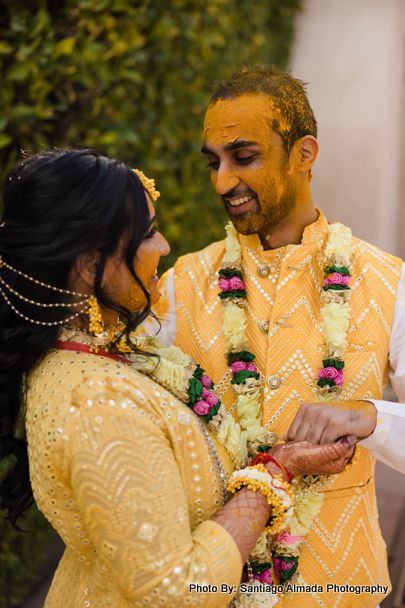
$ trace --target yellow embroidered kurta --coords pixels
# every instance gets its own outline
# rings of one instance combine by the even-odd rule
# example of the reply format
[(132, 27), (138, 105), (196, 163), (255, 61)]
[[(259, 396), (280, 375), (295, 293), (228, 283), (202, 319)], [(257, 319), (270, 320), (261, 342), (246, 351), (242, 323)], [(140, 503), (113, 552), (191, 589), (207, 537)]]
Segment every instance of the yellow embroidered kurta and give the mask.
[[(326, 219), (318, 209), (319, 220), (306, 228), (300, 245), (291, 245), (277, 250), (263, 251), (258, 235), (238, 236), (242, 248), (243, 272), (247, 293), (247, 337), (265, 381), (263, 397), (263, 420), (265, 428), (276, 433), (281, 438), (291, 423), (300, 404), (314, 401), (317, 376), (325, 350), (324, 338), (321, 330), (320, 298), (323, 281), (324, 251), (328, 232)], [(324, 504), (303, 544), (304, 548), (300, 558), (300, 570), (306, 584), (365, 584), (389, 584), (385, 545), (379, 529), (373, 477), (375, 460), (367, 449), (360, 448), (360, 461), (345, 474), (330, 477), (326, 486)], [(349, 345), (346, 352), (342, 400), (379, 399), (388, 376), (388, 348), (398, 282), (401, 270), (401, 261), (360, 240), (353, 238), (354, 251), (351, 285), (351, 321), (348, 333)], [(224, 240), (213, 244), (200, 252), (181, 257), (174, 267), (174, 281), (177, 323), (175, 344), (194, 357), (214, 380), (224, 403), (237, 419), (231, 382), (231, 374), (225, 359), (225, 339), (221, 332), (222, 316), (217, 283), (218, 273), (225, 250)], [(358, 596), (333, 592), (328, 594), (299, 594), (292, 600), (284, 600), (280, 606), (325, 607), (351, 608), (357, 606), (374, 608), (383, 598), (383, 594)], [(157, 314), (164, 312), (168, 305), (163, 301), (156, 309)], [(161, 279), (164, 286), (167, 275)]]
[[(80, 608), (181, 607), (195, 604), (209, 608), (227, 605), (232, 595), (189, 593), (189, 583), (218, 585), (224, 582), (239, 585), (242, 567), (239, 551), (231, 536), (218, 524), (209, 520), (223, 505), (223, 484), (213, 448), (197, 416), (159, 385), (120, 362), (99, 356), (65, 351), (51, 351), (30, 377), (26, 418), (31, 481), (38, 506), (65, 542), (66, 549), (58, 568), (45, 604), (45, 608)], [(217, 445), (226, 475), (232, 471), (232, 464), (223, 446)]]

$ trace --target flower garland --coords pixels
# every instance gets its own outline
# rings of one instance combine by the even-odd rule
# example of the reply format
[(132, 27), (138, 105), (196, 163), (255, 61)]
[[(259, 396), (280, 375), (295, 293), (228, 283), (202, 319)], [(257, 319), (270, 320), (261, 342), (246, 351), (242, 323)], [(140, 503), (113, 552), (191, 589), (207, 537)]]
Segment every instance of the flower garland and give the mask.
[[(240, 425), (235, 422), (231, 414), (227, 412), (219, 397), (212, 381), (198, 364), (178, 347), (174, 346), (166, 347), (153, 335), (148, 335), (143, 339), (133, 334), (129, 336), (139, 349), (147, 350), (149, 354), (127, 354), (133, 368), (151, 375), (161, 384), (170, 390), (204, 420), (210, 430), (216, 435), (216, 439), (226, 448), (236, 468), (241, 468), (247, 460), (248, 455), (247, 444), (247, 434), (241, 431)], [(115, 345), (120, 350), (121, 342)], [(125, 346), (130, 349), (124, 342)]]
[(353, 254), (351, 230), (337, 222), (329, 226), (329, 237), (325, 252), (325, 261), (323, 290), (320, 301), (325, 305), (321, 308), (322, 324), (325, 340), (325, 357), (323, 361), (323, 367), (318, 371), (317, 392), (315, 398), (316, 402), (329, 402), (338, 401), (341, 392), (344, 379), (344, 357), (347, 345), (347, 332), (349, 328), (350, 314), (349, 299), (350, 301), (351, 290), (349, 286), (351, 258)]
[[(245, 333), (246, 323), (246, 291), (241, 272), (242, 264), (241, 249), (234, 226), (230, 221), (226, 227), (227, 236), (225, 240), (226, 250), (219, 273), (218, 285), (221, 290), (219, 296), (223, 305), (223, 331), (227, 339), (228, 364), (232, 367), (232, 382), (237, 396), (237, 409), (243, 427), (243, 415), (247, 410), (256, 423), (255, 431), (248, 437), (251, 442), (259, 440), (263, 447), (255, 446), (259, 453), (267, 452), (265, 430), (261, 427), (260, 404), (259, 400), (260, 382), (256, 366), (252, 363), (255, 358), (248, 347)], [(348, 301), (350, 297), (350, 261), (353, 253), (351, 231), (339, 223), (329, 225), (329, 233), (325, 251), (324, 283), (321, 300), (324, 305), (321, 310), (326, 347), (323, 367), (318, 374), (316, 402), (337, 401), (343, 385), (344, 354), (347, 344), (346, 340), (350, 316)], [(285, 590), (289, 584), (300, 583), (301, 576), (298, 570), (298, 562), (303, 538), (308, 532), (323, 503), (323, 492), (313, 490), (323, 480), (314, 478), (306, 484), (304, 480), (296, 491), (294, 513), (289, 529), (276, 536), (271, 536), (266, 529), (256, 544), (246, 568), (250, 580), (256, 584), (274, 585), (272, 570)], [(262, 593), (260, 587), (258, 592), (237, 593), (232, 606), (241, 608), (277, 605), (281, 598), (274, 594)], [(252, 395), (251, 408), (244, 408), (240, 397), (250, 393)], [(250, 463), (263, 461), (256, 456)]]
[(248, 345), (245, 331), (247, 323), (245, 310), (247, 306), (245, 287), (241, 271), (242, 267), (242, 255), (236, 229), (230, 221), (226, 226), (225, 252), (219, 272), (218, 288), (222, 291), (218, 294), (222, 304), (223, 320), (223, 332), (227, 340), (226, 351), (227, 361), (232, 371), (232, 379), (233, 389), (237, 396), (236, 401), (236, 407), (239, 418), (239, 423), (245, 433), (249, 452), (251, 456), (260, 445), (266, 445), (271, 443), (270, 434), (263, 428), (262, 423), (260, 396), (262, 381), (254, 362), (255, 356)]

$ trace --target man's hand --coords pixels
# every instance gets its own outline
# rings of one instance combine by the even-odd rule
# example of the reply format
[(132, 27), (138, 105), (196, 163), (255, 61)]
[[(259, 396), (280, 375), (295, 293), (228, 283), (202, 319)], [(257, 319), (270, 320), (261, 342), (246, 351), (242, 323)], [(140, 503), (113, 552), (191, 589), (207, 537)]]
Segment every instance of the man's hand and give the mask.
[(354, 402), (324, 403), (307, 403), (301, 405), (290, 427), (284, 436), (284, 441), (307, 441), (313, 444), (323, 444), (332, 443), (345, 435), (355, 435), (357, 439), (364, 439), (373, 433), (377, 420), (377, 412), (375, 406), (369, 401), (356, 401)]

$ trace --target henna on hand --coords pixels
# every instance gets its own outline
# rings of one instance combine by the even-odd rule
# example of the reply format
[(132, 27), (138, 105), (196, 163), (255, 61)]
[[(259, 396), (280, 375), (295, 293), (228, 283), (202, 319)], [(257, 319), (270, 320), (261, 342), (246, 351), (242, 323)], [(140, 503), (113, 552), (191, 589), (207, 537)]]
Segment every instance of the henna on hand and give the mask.
[(297, 442), (292, 442), (276, 445), (271, 451), (272, 457), (279, 461), (295, 477), (302, 475), (327, 475), (336, 474), (342, 472), (352, 456), (354, 451), (356, 441), (356, 437), (352, 435), (341, 438), (339, 441), (333, 443), (318, 445), (312, 444), (307, 441)]

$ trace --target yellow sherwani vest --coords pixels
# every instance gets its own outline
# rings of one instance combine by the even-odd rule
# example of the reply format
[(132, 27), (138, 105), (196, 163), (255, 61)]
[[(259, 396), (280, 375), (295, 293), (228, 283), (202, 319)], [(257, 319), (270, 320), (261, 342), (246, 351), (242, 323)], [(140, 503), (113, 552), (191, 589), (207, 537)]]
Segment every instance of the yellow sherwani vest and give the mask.
[[(247, 293), (247, 338), (256, 356), (256, 362), (265, 379), (263, 398), (263, 422), (266, 429), (276, 432), (279, 437), (288, 429), (300, 404), (314, 401), (317, 373), (322, 364), (325, 346), (321, 328), (320, 297), (323, 281), (323, 254), (328, 234), (328, 222), (318, 209), (319, 220), (306, 228), (300, 245), (291, 245), (275, 250), (263, 251), (258, 235), (238, 236), (242, 248), (243, 272)], [(325, 586), (325, 593), (296, 593), (293, 600), (283, 600), (280, 606), (353, 608), (357, 606), (374, 608), (383, 598), (383, 594), (326, 593), (326, 584), (351, 585), (389, 584), (385, 544), (379, 528), (373, 476), (375, 461), (370, 451), (360, 447), (360, 458), (357, 464), (341, 475), (331, 476), (325, 488), (324, 504), (303, 544), (299, 567), (305, 584)], [(351, 318), (345, 362), (345, 380), (340, 400), (380, 399), (389, 371), (388, 349), (398, 283), (401, 270), (401, 260), (382, 252), (370, 244), (353, 238), (354, 251), (351, 284)], [(230, 371), (225, 360), (225, 339), (221, 332), (222, 316), (217, 280), (225, 245), (222, 241), (210, 245), (205, 250), (181, 257), (174, 267), (174, 280), (177, 315), (176, 344), (198, 361), (217, 385), (220, 397), (228, 410), (237, 418)]]

